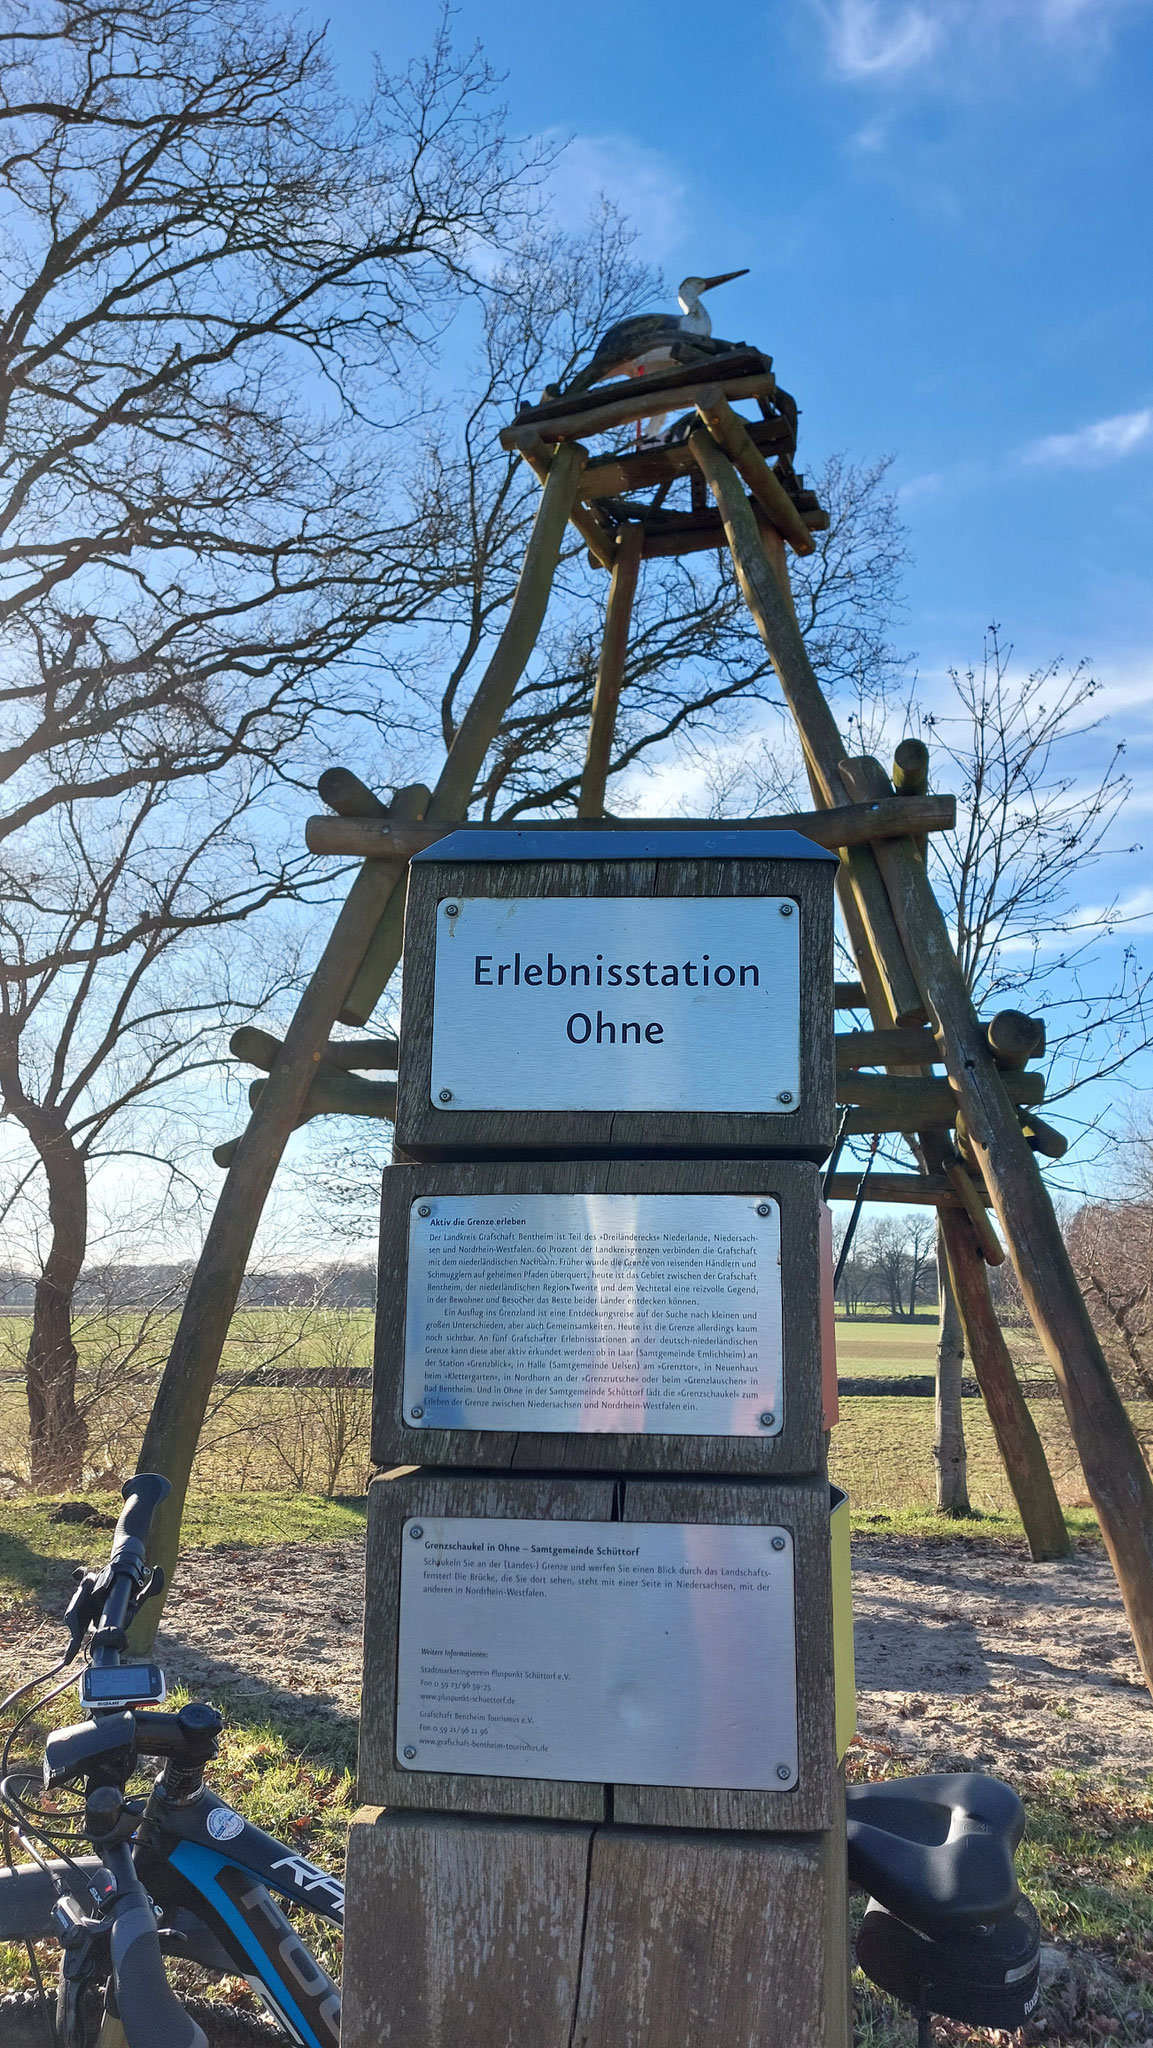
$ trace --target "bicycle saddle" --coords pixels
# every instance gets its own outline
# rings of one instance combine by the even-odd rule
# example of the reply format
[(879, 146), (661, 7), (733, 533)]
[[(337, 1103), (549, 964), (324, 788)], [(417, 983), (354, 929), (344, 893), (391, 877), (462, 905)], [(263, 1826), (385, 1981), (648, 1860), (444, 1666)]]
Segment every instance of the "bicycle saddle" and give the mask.
[(1026, 1827), (1024, 1810), (1016, 1794), (1003, 1782), (977, 1772), (925, 1776), (853, 1786), (846, 1791), (849, 1879), (906, 1924), (931, 1938), (947, 1937), (1015, 1913), (1020, 1897), (1012, 1859)]

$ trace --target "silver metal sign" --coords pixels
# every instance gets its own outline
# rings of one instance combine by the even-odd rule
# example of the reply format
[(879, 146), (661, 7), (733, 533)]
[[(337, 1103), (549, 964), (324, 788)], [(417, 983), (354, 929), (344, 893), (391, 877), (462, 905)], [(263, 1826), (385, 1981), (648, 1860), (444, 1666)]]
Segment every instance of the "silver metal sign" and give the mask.
[(438, 1110), (599, 1110), (793, 1113), (799, 1100), (799, 907), (785, 898), (613, 898), (505, 899), (463, 897), (443, 900), (437, 911), (430, 1099)]
[(403, 1525), (396, 1755), (401, 1769), (628, 1784), (788, 1791), (798, 1781), (793, 1538), (782, 1528), (473, 1518), (424, 1518)]
[(783, 1423), (782, 1326), (779, 1205), (771, 1196), (684, 1194), (555, 1194), (421, 1197), (411, 1209), (404, 1353), (404, 1418), (412, 1427), (551, 1432), (620, 1432), (736, 1436), (776, 1436)]

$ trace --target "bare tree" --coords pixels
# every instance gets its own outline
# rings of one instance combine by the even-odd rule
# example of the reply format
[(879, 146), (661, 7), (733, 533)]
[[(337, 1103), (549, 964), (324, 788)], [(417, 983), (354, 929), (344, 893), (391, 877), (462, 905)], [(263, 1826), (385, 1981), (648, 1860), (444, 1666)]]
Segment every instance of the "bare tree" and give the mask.
[[(275, 788), (294, 776), (297, 745), (324, 720), (378, 709), (374, 635), (412, 619), (439, 587), (385, 466), (421, 396), (423, 362), (445, 317), (475, 283), (470, 265), (521, 209), (525, 165), (506, 149), (484, 66), (439, 37), (429, 59), (398, 79), (379, 74), (359, 106), (339, 95), (318, 37), (263, 11), (257, 0), (112, 0), (105, 6), (5, 0), (0, 15), (0, 185), (6, 205), (0, 256), (0, 688), (6, 899), (0, 967), (0, 1088), (27, 1145), (8, 1195), (42, 1177), (48, 1226), (27, 1366), (34, 1475), (43, 1486), (77, 1480), (85, 1448), (69, 1314), (87, 1239), (87, 1174), (118, 1125), (203, 1066), (238, 1006), (225, 935), (304, 885), (300, 864), (280, 853)], [(241, 1014), (286, 986), (281, 965), (264, 982), (249, 971)]]

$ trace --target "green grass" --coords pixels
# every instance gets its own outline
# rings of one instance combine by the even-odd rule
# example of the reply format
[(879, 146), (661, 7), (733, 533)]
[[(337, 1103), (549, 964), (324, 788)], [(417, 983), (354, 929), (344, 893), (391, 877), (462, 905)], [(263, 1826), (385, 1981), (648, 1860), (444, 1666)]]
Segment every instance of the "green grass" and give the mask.
[[(62, 1606), (69, 1593), (69, 1567), (101, 1563), (107, 1552), (109, 1533), (123, 1503), (119, 1494), (84, 1493), (83, 1500), (98, 1510), (103, 1523), (54, 1523), (51, 1518), (61, 1497), (21, 1496), (17, 1502), (0, 1502), (0, 1612), (41, 1597), (50, 1608), (57, 1600)], [(183, 1541), (188, 1548), (247, 1549), (288, 1542), (302, 1544), (362, 1534), (365, 1520), (365, 1499), (334, 1498), (299, 1494), (254, 1492), (245, 1494), (197, 1493), (189, 1496), (183, 1522)]]

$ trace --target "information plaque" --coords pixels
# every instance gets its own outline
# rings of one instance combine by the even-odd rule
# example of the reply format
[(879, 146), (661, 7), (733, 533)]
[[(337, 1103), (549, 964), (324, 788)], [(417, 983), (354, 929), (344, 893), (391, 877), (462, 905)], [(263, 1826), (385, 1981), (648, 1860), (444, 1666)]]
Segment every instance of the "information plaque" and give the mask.
[(459, 896), (437, 904), (431, 1069), (431, 1106), (442, 1112), (598, 1110), (797, 1113), (800, 1100), (800, 910), (795, 900), (775, 896), (504, 898)]
[(587, 1782), (788, 1792), (797, 1783), (798, 1751), (793, 1545), (789, 1531), (781, 1527), (432, 1517), (403, 1523), (395, 1757), (401, 1770)]
[(542, 1193), (521, 1195), (427, 1195), (411, 1205), (404, 1342), (404, 1417), (411, 1427), (566, 1433), (658, 1432), (667, 1435), (776, 1436), (783, 1422), (781, 1222), (778, 1201), (765, 1194)]

